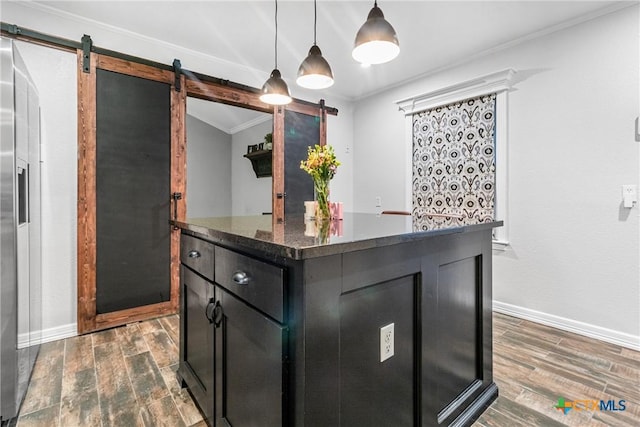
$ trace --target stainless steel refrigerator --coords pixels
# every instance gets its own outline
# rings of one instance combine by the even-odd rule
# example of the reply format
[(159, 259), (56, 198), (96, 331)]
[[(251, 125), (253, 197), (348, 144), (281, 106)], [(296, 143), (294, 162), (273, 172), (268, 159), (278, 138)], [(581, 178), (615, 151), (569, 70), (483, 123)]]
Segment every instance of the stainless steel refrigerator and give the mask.
[(40, 135), (40, 109), (38, 92), (14, 41), (0, 37), (0, 105), (1, 109), (0, 156), (0, 328), (0, 420), (4, 424), (16, 417), (25, 394), (39, 348), (42, 325), (41, 286), (41, 256)]

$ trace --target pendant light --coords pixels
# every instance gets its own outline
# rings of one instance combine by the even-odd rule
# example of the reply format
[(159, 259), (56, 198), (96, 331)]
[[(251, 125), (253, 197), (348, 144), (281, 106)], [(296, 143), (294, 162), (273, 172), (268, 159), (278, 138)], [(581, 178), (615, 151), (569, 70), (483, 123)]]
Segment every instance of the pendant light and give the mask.
[(352, 56), (355, 60), (363, 64), (379, 64), (391, 61), (398, 55), (400, 51), (399, 44), (395, 30), (388, 21), (386, 21), (380, 8), (378, 8), (376, 0), (373, 7), (369, 13), (366, 21), (359, 30), (356, 37)]
[(277, 16), (278, 7), (277, 6), (277, 0), (275, 0), (275, 67), (269, 78), (262, 87), (259, 99), (263, 102), (272, 105), (282, 105), (289, 104), (292, 100), (287, 84), (282, 78), (277, 65)]
[(332, 71), (327, 61), (322, 55), (320, 48), (316, 45), (317, 13), (317, 9), (316, 0), (314, 0), (314, 37), (313, 44), (309, 51), (308, 55), (301, 64), (298, 70), (298, 76), (296, 81), (299, 86), (311, 89), (324, 89), (333, 85), (334, 81)]

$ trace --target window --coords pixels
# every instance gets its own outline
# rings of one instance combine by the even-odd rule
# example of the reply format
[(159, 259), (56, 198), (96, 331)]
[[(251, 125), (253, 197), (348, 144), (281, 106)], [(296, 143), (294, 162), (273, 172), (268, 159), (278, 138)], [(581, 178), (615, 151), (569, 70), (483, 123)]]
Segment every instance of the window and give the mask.
[[(462, 105), (463, 101), (478, 98), (491, 99), (495, 105), (486, 107), (494, 110), (494, 133), (493, 138), (495, 145), (492, 155), (495, 168), (495, 178), (493, 209), (493, 218), (504, 221), (504, 226), (494, 229), (494, 248), (503, 249), (508, 243), (508, 210), (507, 171), (508, 167), (507, 144), (508, 131), (507, 124), (507, 95), (516, 71), (512, 69), (502, 71), (490, 74), (427, 93), (396, 101), (400, 109), (406, 115), (406, 137), (407, 181), (413, 184), (407, 186), (407, 210), (413, 210), (414, 198), (418, 189), (414, 184), (414, 127), (415, 119), (426, 118), (428, 110), (445, 109), (452, 104), (456, 103)], [(440, 222), (450, 221), (453, 226), (457, 220), (456, 216), (469, 216), (469, 212), (463, 212), (463, 207), (457, 206), (458, 211), (447, 211), (440, 209), (426, 210), (437, 206), (433, 200), (425, 202), (424, 200), (416, 205), (422, 213), (439, 214)], [(441, 215), (444, 211), (447, 215)]]

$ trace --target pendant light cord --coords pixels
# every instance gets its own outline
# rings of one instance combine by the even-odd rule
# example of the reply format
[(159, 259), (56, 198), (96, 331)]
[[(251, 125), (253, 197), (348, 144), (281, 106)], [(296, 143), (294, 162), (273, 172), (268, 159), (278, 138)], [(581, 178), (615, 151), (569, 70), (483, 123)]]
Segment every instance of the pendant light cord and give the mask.
[(316, 38), (317, 20), (317, 4), (316, 0), (314, 0), (314, 45), (316, 45)]
[(275, 0), (275, 69), (279, 68), (278, 67), (278, 42), (277, 44), (278, 38), (278, 18), (277, 20), (278, 14), (278, 5), (277, 0)]

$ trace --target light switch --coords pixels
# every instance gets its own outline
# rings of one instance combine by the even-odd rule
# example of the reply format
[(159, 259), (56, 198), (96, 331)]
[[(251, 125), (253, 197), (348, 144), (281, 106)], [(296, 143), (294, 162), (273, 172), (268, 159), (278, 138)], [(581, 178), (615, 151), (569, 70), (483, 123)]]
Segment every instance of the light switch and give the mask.
[(637, 185), (622, 185), (623, 207), (626, 208), (633, 208), (634, 204), (637, 203)]

